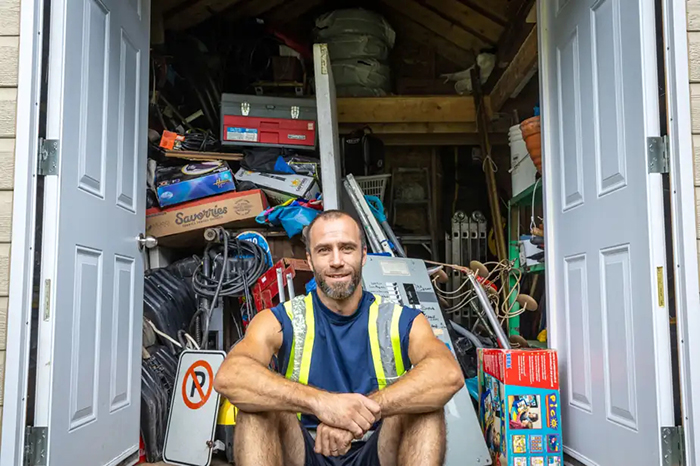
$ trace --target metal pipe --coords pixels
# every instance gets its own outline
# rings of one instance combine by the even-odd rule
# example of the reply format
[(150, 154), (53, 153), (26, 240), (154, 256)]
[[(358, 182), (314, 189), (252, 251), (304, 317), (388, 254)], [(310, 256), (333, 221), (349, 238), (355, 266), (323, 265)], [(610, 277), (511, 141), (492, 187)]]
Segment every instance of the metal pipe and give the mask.
[(499, 322), (494, 310), (493, 309), (484, 290), (471, 273), (467, 273), (467, 277), (471, 281), (472, 285), (485, 313), (501, 347), (505, 349), (510, 349), (511, 347), (509, 340)]
[(279, 297), (279, 302), (281, 303), (286, 302), (285, 291), (283, 276), (283, 270), (279, 267), (277, 270), (276, 268), (277, 278), (278, 291)]
[(293, 279), (291, 272), (286, 275), (288, 289), (289, 299), (291, 300), (295, 298), (295, 293)]

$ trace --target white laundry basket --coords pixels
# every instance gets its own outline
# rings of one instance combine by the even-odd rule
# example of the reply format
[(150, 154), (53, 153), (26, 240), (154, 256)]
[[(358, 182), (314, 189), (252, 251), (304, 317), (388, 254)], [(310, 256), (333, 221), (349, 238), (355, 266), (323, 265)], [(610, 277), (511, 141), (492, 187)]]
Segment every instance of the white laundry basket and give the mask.
[(361, 176), (356, 176), (355, 179), (357, 181), (358, 185), (365, 195), (377, 196), (383, 204), (387, 183), (392, 174), (381, 174), (383, 175)]

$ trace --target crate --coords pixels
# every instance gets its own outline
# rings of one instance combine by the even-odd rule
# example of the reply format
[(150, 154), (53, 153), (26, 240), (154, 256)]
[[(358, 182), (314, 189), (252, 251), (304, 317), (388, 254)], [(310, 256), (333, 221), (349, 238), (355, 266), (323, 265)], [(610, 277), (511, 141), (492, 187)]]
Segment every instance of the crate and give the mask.
[(388, 181), (392, 174), (381, 174), (383, 175), (361, 176), (356, 176), (355, 179), (357, 181), (358, 185), (365, 195), (377, 196), (384, 203), (384, 195)]

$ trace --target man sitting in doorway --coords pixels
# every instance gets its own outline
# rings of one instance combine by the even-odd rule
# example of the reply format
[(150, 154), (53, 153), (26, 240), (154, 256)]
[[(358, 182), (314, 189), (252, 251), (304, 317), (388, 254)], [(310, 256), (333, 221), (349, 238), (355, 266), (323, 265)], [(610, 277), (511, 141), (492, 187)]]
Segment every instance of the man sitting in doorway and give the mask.
[[(244, 339), (232, 349), (216, 376), (214, 388), (239, 408), (234, 441), (235, 461), (238, 466), (319, 466), (324, 465), (365, 466), (436, 466), (444, 463), (446, 433), (443, 407), (464, 384), (459, 366), (449, 350), (434, 334), (425, 316), (414, 309), (381, 302), (381, 298), (362, 290), (361, 271), (366, 259), (366, 248), (361, 228), (351, 216), (339, 211), (326, 211), (317, 217), (306, 230), (307, 260), (315, 275), (317, 290), (260, 313), (251, 321)], [(267, 368), (274, 354), (278, 356), (279, 375)]]

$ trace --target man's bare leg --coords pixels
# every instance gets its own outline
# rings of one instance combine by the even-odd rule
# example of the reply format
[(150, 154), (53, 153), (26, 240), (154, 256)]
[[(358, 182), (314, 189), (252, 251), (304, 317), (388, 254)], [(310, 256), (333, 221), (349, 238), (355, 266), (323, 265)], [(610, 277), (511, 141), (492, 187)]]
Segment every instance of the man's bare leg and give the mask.
[(378, 447), (380, 462), (381, 466), (442, 466), (444, 462), (446, 443), (446, 433), (444, 409), (436, 412), (424, 414), (394, 416), (384, 420), (379, 434)]
[(234, 454), (236, 466), (304, 466), (305, 458), (305, 447), (304, 440), (300, 425), (296, 416), (290, 413), (244, 413), (240, 412), (236, 421), (234, 440)]

